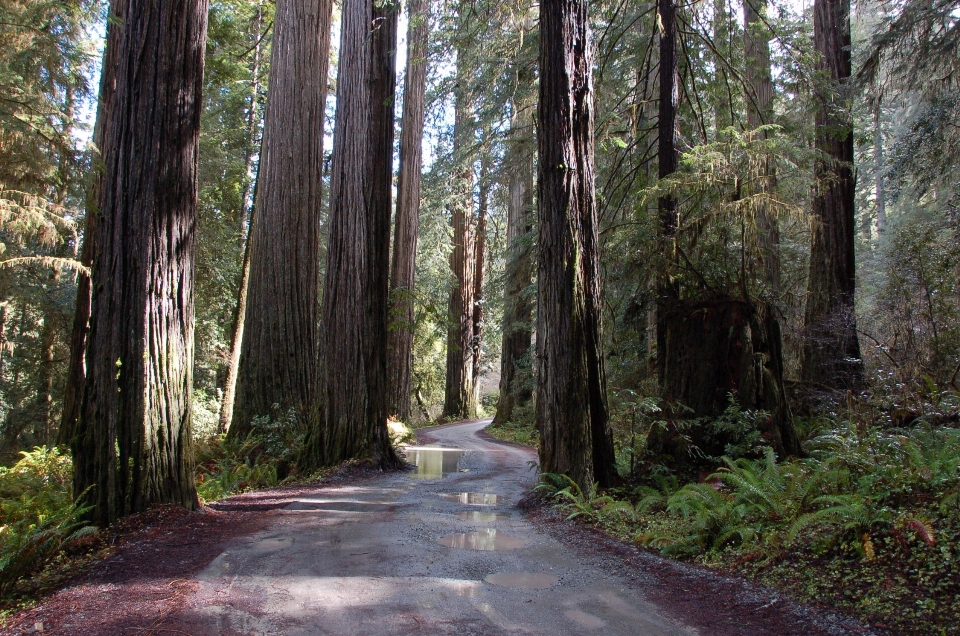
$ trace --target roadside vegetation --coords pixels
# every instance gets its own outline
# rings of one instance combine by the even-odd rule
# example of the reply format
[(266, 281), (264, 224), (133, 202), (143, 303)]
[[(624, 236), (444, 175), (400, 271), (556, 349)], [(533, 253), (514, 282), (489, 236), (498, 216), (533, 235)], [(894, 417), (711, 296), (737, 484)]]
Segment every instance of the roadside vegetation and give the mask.
[[(731, 446), (729, 456), (699, 459), (705, 469), (698, 474), (683, 474), (643, 459), (643, 441), (652, 427), (663, 426), (656, 400), (646, 401), (642, 417), (619, 423), (619, 437), (633, 436), (635, 445), (621, 444), (624, 465), (633, 462), (634, 472), (625, 485), (605, 491), (583, 492), (566, 477), (543, 473), (538, 489), (550, 493), (569, 518), (592, 524), (621, 539), (669, 556), (746, 576), (780, 590), (801, 601), (830, 606), (897, 633), (912, 634), (954, 633), (960, 624), (960, 553), (960, 430), (954, 428), (960, 400), (955, 392), (920, 396), (928, 412), (905, 425), (888, 403), (849, 401), (836, 411), (800, 420), (807, 457), (778, 461), (770, 447)], [(745, 432), (756, 413), (741, 413), (731, 407), (723, 418), (699, 425), (731, 427), (740, 424)]]

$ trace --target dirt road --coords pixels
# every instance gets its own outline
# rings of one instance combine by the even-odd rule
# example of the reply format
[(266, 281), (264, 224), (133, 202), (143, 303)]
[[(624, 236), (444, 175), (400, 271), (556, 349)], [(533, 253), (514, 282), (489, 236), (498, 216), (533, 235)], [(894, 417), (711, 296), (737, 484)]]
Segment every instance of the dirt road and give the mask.
[(367, 475), (319, 486), (251, 493), (216, 504), (213, 512), (181, 513), (183, 521), (148, 527), (84, 579), (13, 618), (1, 634), (29, 633), (160, 636), (164, 634), (349, 635), (451, 634), (626, 635), (759, 634), (800, 635), (870, 633), (849, 620), (799, 607), (743, 582), (672, 562), (616, 542), (577, 525), (549, 519), (547, 512), (527, 517), (515, 505), (534, 484), (533, 450), (497, 442), (480, 433), (489, 420), (428, 429), (407, 453), (415, 472)]

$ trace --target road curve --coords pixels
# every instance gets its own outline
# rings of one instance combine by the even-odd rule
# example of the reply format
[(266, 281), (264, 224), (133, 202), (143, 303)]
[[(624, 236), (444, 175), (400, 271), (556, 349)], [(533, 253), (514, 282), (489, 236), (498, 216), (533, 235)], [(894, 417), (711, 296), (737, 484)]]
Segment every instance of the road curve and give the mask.
[(409, 449), (408, 456), (420, 464), (416, 472), (386, 474), (353, 485), (322, 487), (291, 502), (269, 529), (236, 542), (198, 575), (199, 586), (186, 601), (178, 622), (191, 633), (290, 635), (344, 634), (370, 636), (405, 634), (485, 635), (490, 634), (677, 636), (698, 633), (671, 620), (617, 576), (594, 567), (525, 520), (514, 504), (533, 486), (532, 450), (491, 441), (477, 435), (490, 421), (484, 420), (421, 431), (420, 446)]

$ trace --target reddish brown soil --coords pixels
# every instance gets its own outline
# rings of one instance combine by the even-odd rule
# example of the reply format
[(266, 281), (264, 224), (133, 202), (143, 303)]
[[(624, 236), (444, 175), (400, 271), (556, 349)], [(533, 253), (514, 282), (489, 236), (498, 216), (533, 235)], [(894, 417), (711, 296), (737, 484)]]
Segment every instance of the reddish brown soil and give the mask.
[[(110, 556), (92, 566), (62, 589), (41, 601), (36, 607), (12, 614), (0, 629), (0, 636), (38, 633), (69, 636), (163, 636), (167, 634), (191, 634), (170, 626), (183, 602), (200, 585), (192, 578), (207, 566), (233, 539), (256, 533), (270, 524), (276, 515), (274, 511), (315, 490), (318, 485), (287, 487), (238, 495), (192, 513), (175, 506), (159, 506), (124, 520), (107, 533), (107, 542), (114, 546)], [(350, 483), (378, 474), (366, 468), (352, 465), (322, 480), (325, 487), (335, 483)]]

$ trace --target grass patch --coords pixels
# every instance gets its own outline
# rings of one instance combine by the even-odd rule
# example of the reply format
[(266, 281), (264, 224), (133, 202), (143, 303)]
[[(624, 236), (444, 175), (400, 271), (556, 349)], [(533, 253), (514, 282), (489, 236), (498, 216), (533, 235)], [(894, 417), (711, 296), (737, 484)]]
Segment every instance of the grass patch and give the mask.
[(488, 426), (485, 431), (492, 436), (500, 440), (537, 448), (539, 444), (539, 433), (535, 425), (531, 422), (522, 422), (508, 422), (501, 424)]

